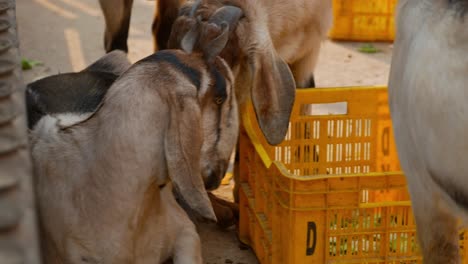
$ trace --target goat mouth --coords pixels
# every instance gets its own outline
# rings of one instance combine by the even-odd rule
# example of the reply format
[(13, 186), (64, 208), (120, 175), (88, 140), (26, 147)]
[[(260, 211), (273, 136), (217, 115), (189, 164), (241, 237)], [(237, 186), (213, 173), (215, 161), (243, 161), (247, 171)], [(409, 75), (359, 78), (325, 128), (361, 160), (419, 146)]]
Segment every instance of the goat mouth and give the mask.
[(221, 184), (223, 178), (224, 178), (225, 174), (227, 171), (227, 162), (223, 162), (219, 161), (217, 165), (218, 166), (209, 166), (205, 167), (205, 168), (203, 176), (206, 191), (211, 191), (217, 189)]
[(216, 171), (211, 171), (208, 175), (205, 181), (205, 189), (208, 191), (214, 190), (218, 188), (220, 186), (222, 179), (223, 174), (215, 172)]

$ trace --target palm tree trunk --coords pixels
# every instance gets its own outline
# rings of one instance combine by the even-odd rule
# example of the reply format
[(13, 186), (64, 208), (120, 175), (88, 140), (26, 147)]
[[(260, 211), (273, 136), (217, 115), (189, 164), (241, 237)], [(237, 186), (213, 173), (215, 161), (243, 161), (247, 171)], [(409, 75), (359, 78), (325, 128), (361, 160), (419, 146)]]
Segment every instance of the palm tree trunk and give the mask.
[(39, 264), (40, 260), (35, 203), (35, 199), (32, 181), (32, 168), (27, 136), (25, 102), (24, 97), (24, 86), (22, 82), (15, 10), (15, 0), (0, 0), (0, 263), (5, 264), (16, 263)]

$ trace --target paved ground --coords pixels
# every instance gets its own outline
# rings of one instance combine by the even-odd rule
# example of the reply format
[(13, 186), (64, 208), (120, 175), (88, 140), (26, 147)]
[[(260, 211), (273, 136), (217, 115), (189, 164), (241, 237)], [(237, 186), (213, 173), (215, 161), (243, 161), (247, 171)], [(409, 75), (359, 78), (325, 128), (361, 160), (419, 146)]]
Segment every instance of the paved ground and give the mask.
[[(17, 11), (22, 57), (43, 62), (43, 64), (23, 73), (26, 82), (53, 74), (80, 70), (104, 54), (103, 45), (103, 34), (104, 24), (98, 4), (98, 0), (17, 0)], [(316, 74), (316, 79), (318, 87), (385, 85), (387, 81), (391, 52), (391, 44), (374, 44), (382, 51), (375, 54), (364, 54), (357, 51), (361, 43), (341, 43), (326, 41), (320, 56)], [(253, 264), (257, 262), (253, 253), (249, 250), (240, 250), (234, 230), (222, 231), (211, 225), (199, 225), (199, 229), (202, 239), (205, 262), (211, 264), (236, 263)], [(134, 62), (152, 53), (152, 41), (150, 27), (155, 3), (145, 0), (135, 0), (131, 24), (129, 44), (129, 59)], [(232, 185), (221, 186), (218, 193), (227, 198), (231, 198), (231, 191)]]

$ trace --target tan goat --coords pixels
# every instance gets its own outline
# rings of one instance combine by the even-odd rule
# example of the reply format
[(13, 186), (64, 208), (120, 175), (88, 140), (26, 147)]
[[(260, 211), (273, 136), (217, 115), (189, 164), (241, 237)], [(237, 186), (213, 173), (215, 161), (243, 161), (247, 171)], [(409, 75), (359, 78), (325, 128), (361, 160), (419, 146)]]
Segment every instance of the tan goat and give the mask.
[(397, 35), (392, 62), (389, 85), (390, 105), (399, 157), (403, 169), (407, 177), (424, 263), (460, 263), (459, 250), (459, 219), (466, 220), (461, 223), (465, 226), (468, 213), (468, 178), (463, 174), (468, 172), (468, 19), (468, 0), (399, 0)]
[(45, 263), (87, 263), (114, 264), (125, 263), (146, 264), (161, 263), (172, 256), (175, 263), (202, 263), (199, 237), (192, 222), (174, 199), (171, 189), (172, 183), (184, 201), (196, 212), (208, 219), (216, 220), (203, 185), (216, 184), (224, 175), (230, 155), (237, 139), (238, 127), (237, 105), (233, 90), (233, 76), (228, 66), (218, 55), (225, 45), (228, 38), (229, 27), (225, 24), (213, 25), (201, 36), (190, 35), (185, 38), (185, 51), (171, 50), (156, 53), (136, 63), (113, 83), (95, 112), (78, 116), (71, 114), (46, 115), (39, 120), (31, 133), (32, 152), (36, 173), (36, 180)]
[[(296, 83), (298, 87), (315, 87), (313, 73), (322, 41), (331, 25), (332, 15), (331, 0), (296, 0), (292, 1), (278, 0), (200, 0), (196, 1), (176, 0), (159, 0), (153, 25), (156, 47), (163, 48), (180, 48), (182, 38), (189, 30), (202, 31), (207, 20), (217, 23), (225, 19), (230, 21), (231, 29), (229, 42), (221, 55), (233, 69), (236, 81), (236, 95), (240, 105), (250, 98), (252, 99), (260, 126), (269, 144), (278, 144), (283, 140), (287, 130), (295, 94)], [(131, 0), (100, 0), (106, 20), (106, 50), (120, 49), (127, 50), (126, 42), (130, 12)], [(214, 205), (220, 200), (212, 199), (219, 222), (223, 226), (230, 225), (234, 220), (229, 218), (237, 214), (235, 205), (231, 205), (233, 213), (223, 209), (223, 205)], [(234, 173), (237, 179), (238, 173), (236, 161)], [(233, 193), (237, 201), (237, 190)], [(202, 21), (196, 22), (198, 16)]]
[[(287, 130), (295, 92), (296, 84), (300, 87), (308, 87), (313, 86), (313, 72), (321, 42), (331, 22), (331, 2), (303, 0), (297, 1), (269, 0), (260, 1), (232, 0), (217, 1), (213, 0), (201, 0), (194, 2), (190, 2), (182, 7), (178, 17), (173, 24), (168, 46), (170, 48), (178, 47), (181, 38), (189, 28), (202, 27), (209, 20), (222, 20), (233, 15), (228, 12), (218, 12), (224, 7), (236, 8), (240, 11), (239, 20), (231, 20), (233, 30), (229, 41), (221, 56), (226, 60), (233, 70), (236, 80), (236, 94), (240, 105), (249, 98), (252, 98), (258, 121), (267, 141), (271, 144), (278, 144), (283, 140)], [(201, 17), (201, 23), (194, 23), (197, 17)]]
[[(237, 21), (233, 22), (231, 37), (228, 45), (221, 55), (233, 69), (236, 79), (236, 93), (241, 104), (251, 94), (262, 130), (265, 134), (267, 140), (272, 144), (277, 144), (282, 141), (286, 132), (293, 100), (295, 86), (302, 87), (314, 87), (315, 83), (313, 75), (321, 44), (331, 24), (332, 18), (332, 9), (331, 0), (296, 0), (292, 1), (280, 0), (202, 0), (195, 12), (195, 17), (200, 15), (205, 21), (223, 6), (235, 6), (241, 8), (242, 16), (237, 26)], [(168, 41), (170, 33), (178, 35), (176, 39), (180, 40), (188, 28), (187, 24), (181, 26), (181, 23), (194, 23), (186, 19), (195, 1), (177, 0), (159, 0), (153, 25), (156, 46), (162, 49), (169, 47), (174, 49), (174, 42), (168, 46)], [(105, 38), (106, 50), (120, 49), (127, 50), (128, 23), (130, 19), (132, 0), (99, 0), (106, 19), (106, 34)]]

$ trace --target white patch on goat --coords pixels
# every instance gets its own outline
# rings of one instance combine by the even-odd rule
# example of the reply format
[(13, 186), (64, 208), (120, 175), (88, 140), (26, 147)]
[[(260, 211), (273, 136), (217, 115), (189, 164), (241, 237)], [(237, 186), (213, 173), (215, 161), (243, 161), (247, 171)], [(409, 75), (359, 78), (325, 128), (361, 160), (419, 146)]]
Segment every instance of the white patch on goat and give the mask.
[(86, 113), (63, 113), (55, 115), (55, 116), (58, 120), (58, 125), (60, 128), (64, 128), (72, 126), (82, 122), (86, 120), (92, 115), (95, 113), (93, 112), (90, 112)]
[(38, 138), (45, 138), (49, 136), (50, 135), (55, 134), (57, 133), (59, 129), (58, 124), (59, 120), (55, 117), (49, 115), (45, 115), (39, 120), (33, 130), (34, 131), (34, 135)]
[(200, 68), (200, 83), (199, 94), (200, 98), (203, 97), (208, 90), (210, 83), (210, 82), (212, 79), (210, 74), (207, 70), (206, 68)]
[(37, 136), (41, 137), (46, 134), (55, 133), (60, 129), (66, 128), (75, 125), (84, 121), (91, 117), (95, 112), (89, 112), (87, 113), (64, 113), (53, 115), (54, 114), (45, 115), (40, 119), (34, 127), (33, 130)]
[[(227, 82), (230, 84), (228, 85), (233, 85), (235, 80), (234, 81), (234, 76), (232, 71), (230, 70), (225, 71), (227, 72), (228, 76), (226, 76), (227, 78)], [(225, 60), (220, 60), (223, 65), (226, 69), (230, 69), (229, 66)]]

